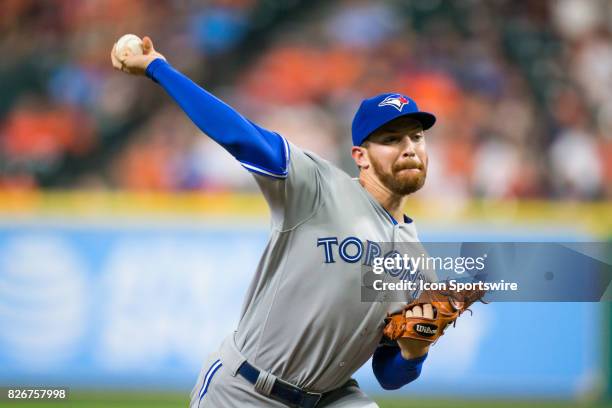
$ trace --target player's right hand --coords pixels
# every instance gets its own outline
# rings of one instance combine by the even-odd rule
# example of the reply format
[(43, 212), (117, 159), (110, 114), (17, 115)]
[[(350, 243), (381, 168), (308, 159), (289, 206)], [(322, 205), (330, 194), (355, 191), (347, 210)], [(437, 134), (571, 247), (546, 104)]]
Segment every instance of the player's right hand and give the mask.
[(114, 68), (133, 75), (144, 75), (147, 67), (152, 61), (158, 58), (166, 59), (165, 57), (154, 49), (152, 41), (147, 35), (143, 39), (143, 55), (133, 55), (128, 53), (120, 56), (115, 55), (116, 42), (113, 46), (111, 53), (111, 61)]

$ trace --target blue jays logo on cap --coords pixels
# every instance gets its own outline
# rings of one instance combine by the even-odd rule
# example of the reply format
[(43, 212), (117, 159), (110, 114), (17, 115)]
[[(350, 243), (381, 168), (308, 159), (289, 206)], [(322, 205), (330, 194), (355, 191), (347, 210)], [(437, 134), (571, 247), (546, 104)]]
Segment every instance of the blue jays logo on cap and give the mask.
[(424, 130), (429, 129), (436, 122), (436, 117), (431, 113), (420, 111), (415, 101), (404, 95), (397, 93), (385, 93), (363, 100), (353, 120), (352, 127), (352, 138), (354, 146), (360, 146), (369, 137), (371, 133), (387, 123), (399, 117), (410, 117), (420, 122)]
[(391, 106), (395, 108), (399, 111), (401, 112), (404, 106), (410, 103), (410, 100), (406, 97), (402, 95), (396, 94), (397, 95), (392, 95), (387, 97), (381, 102), (377, 105), (380, 107), (387, 106)]

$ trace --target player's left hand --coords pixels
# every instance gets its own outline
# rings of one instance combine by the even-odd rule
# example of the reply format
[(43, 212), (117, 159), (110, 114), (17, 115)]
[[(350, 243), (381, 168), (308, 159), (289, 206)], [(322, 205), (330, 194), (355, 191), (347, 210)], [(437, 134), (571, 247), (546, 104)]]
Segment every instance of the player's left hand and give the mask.
[[(431, 343), (426, 341), (409, 338), (399, 338), (397, 340), (403, 359), (413, 359), (422, 356), (428, 352), (431, 345)], [(416, 305), (410, 309), (406, 310), (405, 317), (423, 317), (433, 319), (434, 315), (433, 306), (430, 304), (423, 304), (423, 306)]]

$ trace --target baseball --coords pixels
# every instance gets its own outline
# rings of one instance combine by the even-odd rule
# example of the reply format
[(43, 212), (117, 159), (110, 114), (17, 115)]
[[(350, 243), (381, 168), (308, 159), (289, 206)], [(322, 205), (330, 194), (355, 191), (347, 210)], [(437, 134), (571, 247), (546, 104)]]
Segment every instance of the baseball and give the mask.
[(143, 54), (142, 39), (136, 35), (132, 34), (125, 34), (116, 42), (115, 55), (118, 58), (120, 58), (131, 55), (139, 55)]

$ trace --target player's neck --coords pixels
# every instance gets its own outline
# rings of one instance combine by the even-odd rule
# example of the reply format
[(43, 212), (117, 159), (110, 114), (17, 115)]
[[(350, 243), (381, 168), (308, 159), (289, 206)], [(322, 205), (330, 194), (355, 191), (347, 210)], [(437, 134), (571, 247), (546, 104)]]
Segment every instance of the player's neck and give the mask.
[(359, 182), (390, 215), (399, 223), (404, 223), (404, 210), (408, 196), (404, 195), (398, 195), (393, 193), (376, 178), (369, 177), (362, 172), (359, 178)]

